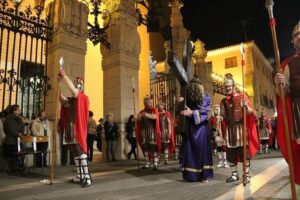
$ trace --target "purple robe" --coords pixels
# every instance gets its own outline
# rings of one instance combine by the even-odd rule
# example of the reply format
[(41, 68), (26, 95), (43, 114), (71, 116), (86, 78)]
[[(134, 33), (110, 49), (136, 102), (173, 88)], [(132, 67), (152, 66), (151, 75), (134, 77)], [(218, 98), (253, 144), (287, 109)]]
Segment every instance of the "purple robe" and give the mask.
[(210, 96), (206, 93), (203, 101), (202, 108), (196, 109), (191, 108), (193, 113), (191, 117), (188, 117), (188, 132), (186, 136), (184, 136), (181, 147), (179, 164), (182, 171), (183, 179), (187, 181), (199, 181), (214, 177), (213, 176), (213, 161), (212, 157), (211, 134), (208, 125), (208, 114), (210, 107)]

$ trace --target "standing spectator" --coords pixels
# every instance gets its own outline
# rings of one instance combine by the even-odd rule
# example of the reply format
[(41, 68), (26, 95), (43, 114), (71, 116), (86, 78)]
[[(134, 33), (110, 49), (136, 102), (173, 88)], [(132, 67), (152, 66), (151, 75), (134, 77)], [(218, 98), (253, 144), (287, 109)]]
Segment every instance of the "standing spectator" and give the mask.
[(273, 143), (272, 145), (274, 149), (278, 149), (277, 137), (276, 132), (276, 125), (277, 117), (272, 117), (271, 122), (272, 130), (274, 138), (273, 139)]
[(127, 156), (128, 159), (130, 159), (132, 154), (133, 154), (135, 159), (137, 159), (136, 150), (136, 142), (135, 125), (135, 120), (134, 115), (130, 115), (130, 116), (127, 123), (126, 124), (126, 131), (127, 135), (126, 137), (128, 141), (131, 145), (131, 149)]
[(5, 133), (4, 133), (2, 120), (0, 120), (0, 147), (1, 147), (4, 141), (5, 137)]
[(119, 136), (119, 132), (118, 134), (119, 129), (118, 125), (113, 120), (113, 115), (112, 113), (108, 113), (106, 117), (106, 121), (104, 124), (105, 135), (106, 145), (107, 143), (106, 152), (106, 157), (108, 162), (109, 160), (109, 155), (110, 153), (112, 157), (112, 161), (116, 161), (115, 156), (115, 144)]
[(97, 126), (96, 133), (97, 131), (96, 138), (97, 143), (97, 147), (100, 153), (101, 151), (102, 153), (102, 142), (101, 144), (102, 140), (102, 134), (104, 130), (103, 121), (104, 121), (103, 118), (100, 118), (99, 122), (98, 120), (99, 124)]
[(3, 125), (4, 126), (5, 138), (3, 148), (4, 146), (4, 155), (8, 160), (8, 166), (7, 171), (14, 171), (15, 168), (17, 163), (17, 158), (16, 153), (18, 149), (17, 148), (17, 138), (23, 136), (22, 134), (24, 130), (24, 126), (22, 120), (19, 116), (20, 114), (20, 110), (19, 105), (12, 105), (10, 108), (9, 114), (6, 118)]
[(89, 161), (92, 161), (93, 159), (93, 146), (96, 134), (96, 130), (97, 126), (96, 122), (93, 118), (93, 112), (91, 111), (89, 111), (88, 129), (87, 141), (88, 151), (88, 153), (87, 151)]
[[(51, 130), (49, 122), (46, 117), (46, 112), (43, 110), (38, 113), (38, 117), (33, 121), (31, 127), (31, 131), (33, 136), (50, 136), (51, 134)], [(47, 166), (47, 156), (48, 142), (41, 142), (37, 143), (37, 151), (43, 152), (43, 157), (41, 154), (37, 154), (36, 157), (36, 163), (37, 167), (40, 167)]]

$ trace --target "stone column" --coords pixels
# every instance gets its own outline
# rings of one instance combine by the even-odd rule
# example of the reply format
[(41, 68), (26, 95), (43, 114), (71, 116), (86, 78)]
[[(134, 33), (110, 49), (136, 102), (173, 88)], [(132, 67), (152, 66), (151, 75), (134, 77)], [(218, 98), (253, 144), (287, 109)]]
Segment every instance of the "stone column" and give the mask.
[[(47, 10), (50, 14), (54, 33), (51, 41), (48, 46), (48, 58), (47, 73), (49, 77), (49, 82), (52, 87), (46, 99), (46, 111), (50, 120), (54, 120), (56, 108), (61, 105), (57, 101), (56, 97), (57, 95), (57, 76), (59, 68), (59, 61), (62, 56), (64, 59), (64, 68), (67, 74), (72, 80), (76, 77), (84, 77), (86, 47), (87, 19), (89, 12), (87, 3), (76, 1), (78, 0), (57, 0), (48, 4)], [(60, 143), (59, 141), (60, 135), (57, 133), (57, 163), (60, 164)], [(71, 95), (66, 86), (66, 84), (63, 84), (62, 93), (67, 96)]]
[(193, 56), (195, 75), (197, 75), (201, 80), (205, 89), (209, 94), (212, 98), (213, 92), (213, 86), (211, 77), (212, 71), (212, 67), (211, 63), (204, 62), (207, 55), (207, 52), (205, 48), (205, 44), (201, 41), (198, 38), (196, 42), (194, 42), (194, 51)]
[[(130, 114), (133, 114), (132, 82), (133, 76), (135, 80), (136, 96), (136, 108), (138, 112), (138, 87), (139, 89), (138, 82), (139, 79), (138, 74), (140, 62), (139, 61), (139, 57), (141, 50), (141, 43), (137, 28), (137, 15), (135, 11), (135, 0), (103, 0), (104, 5), (111, 15), (111, 21), (107, 32), (109, 40), (111, 43), (111, 50), (106, 49), (105, 47), (101, 46), (101, 52), (103, 56), (102, 63), (103, 74), (104, 102), (104, 116), (111, 111), (114, 115), (114, 120), (119, 124), (120, 130), (120, 136), (117, 142), (116, 149), (116, 159), (126, 159), (125, 150), (125, 139), (126, 141), (125, 124)], [(103, 154), (105, 156), (105, 150)]]

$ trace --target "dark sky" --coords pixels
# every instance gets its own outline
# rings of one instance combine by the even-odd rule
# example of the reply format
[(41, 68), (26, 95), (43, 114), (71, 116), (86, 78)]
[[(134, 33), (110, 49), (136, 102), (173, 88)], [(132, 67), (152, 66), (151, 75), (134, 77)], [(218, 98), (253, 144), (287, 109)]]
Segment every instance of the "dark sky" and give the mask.
[[(191, 31), (193, 40), (199, 39), (206, 43), (206, 48), (208, 50), (239, 43), (245, 41), (241, 20), (248, 20), (246, 27), (246, 31), (248, 40), (254, 40), (258, 46), (268, 58), (273, 56), (273, 47), (267, 11), (265, 7), (265, 0), (181, 0), (185, 3), (182, 9), (182, 13), (184, 17), (184, 26)], [(295, 52), (291, 43), (291, 33), (293, 28), (300, 19), (300, 0), (274, 0), (274, 15), (277, 21), (277, 30), (279, 46), (282, 60)]]

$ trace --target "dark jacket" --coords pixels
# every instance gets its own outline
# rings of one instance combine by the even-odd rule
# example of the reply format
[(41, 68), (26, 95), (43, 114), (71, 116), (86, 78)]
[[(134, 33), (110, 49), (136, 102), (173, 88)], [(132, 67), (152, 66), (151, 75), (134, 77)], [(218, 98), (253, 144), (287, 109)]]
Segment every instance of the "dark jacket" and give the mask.
[(19, 133), (23, 133), (24, 129), (24, 125), (22, 119), (16, 115), (10, 114), (11, 115), (7, 116), (5, 120), (3, 125), (5, 134), (6, 136), (4, 142), (4, 144), (9, 144), (16, 145), (17, 143), (17, 138)]
[(133, 138), (133, 135), (135, 122), (127, 122), (126, 125), (126, 130), (127, 136), (125, 137), (129, 140), (131, 138)]
[(104, 130), (103, 130), (104, 128), (103, 124), (98, 124), (96, 130), (97, 134), (96, 135), (96, 140), (101, 140), (102, 135)]
[(119, 136), (119, 128), (117, 124), (118, 123), (113, 122), (111, 123), (107, 121), (104, 124), (105, 135), (105, 139), (106, 141), (111, 140), (117, 140), (117, 139)]

